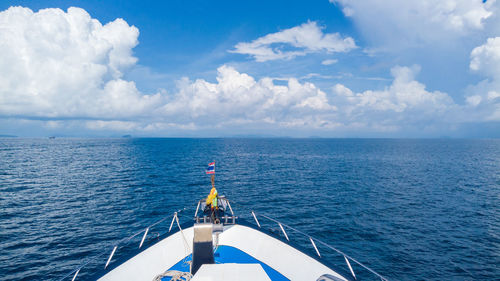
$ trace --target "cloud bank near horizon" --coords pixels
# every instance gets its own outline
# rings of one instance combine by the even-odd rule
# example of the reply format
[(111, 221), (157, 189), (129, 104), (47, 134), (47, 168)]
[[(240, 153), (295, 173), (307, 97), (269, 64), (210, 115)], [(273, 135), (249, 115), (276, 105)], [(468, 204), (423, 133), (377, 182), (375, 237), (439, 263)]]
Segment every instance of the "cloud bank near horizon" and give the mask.
[[(69, 8), (66, 12), (59, 9), (45, 9), (35, 12), (27, 8), (13, 7), (0, 13), (0, 45), (0, 115), (4, 122), (16, 122), (20, 125), (41, 126), (49, 130), (75, 130), (128, 132), (152, 135), (188, 132), (214, 131), (225, 134), (236, 132), (240, 134), (260, 132), (266, 134), (278, 131), (293, 134), (300, 132), (334, 136), (337, 132), (372, 133), (389, 133), (408, 132), (433, 135), (452, 130), (458, 125), (469, 122), (500, 122), (500, 37), (490, 38), (471, 52), (470, 70), (485, 76), (485, 80), (468, 88), (465, 104), (458, 104), (446, 93), (429, 90), (415, 78), (421, 70), (419, 66), (395, 66), (391, 68), (392, 82), (383, 89), (355, 92), (339, 82), (333, 88), (321, 89), (313, 83), (301, 82), (296, 78), (289, 78), (279, 82), (270, 77), (255, 78), (225, 63), (217, 69), (216, 83), (200, 79), (191, 80), (186, 77), (177, 82), (177, 88), (172, 94), (162, 89), (155, 93), (146, 94), (137, 89), (135, 82), (124, 80), (124, 73), (138, 62), (132, 51), (138, 43), (139, 30), (121, 18), (103, 25), (81, 8)], [(251, 54), (258, 61), (289, 59), (301, 54), (271, 48), (274, 43), (290, 44), (304, 52), (344, 52), (356, 47), (353, 39), (335, 34), (325, 34), (314, 21), (296, 27), (267, 35), (240, 46), (241, 53)], [(479, 28), (481, 20), (467, 23), (467, 28)], [(336, 63), (333, 59), (324, 65)]]

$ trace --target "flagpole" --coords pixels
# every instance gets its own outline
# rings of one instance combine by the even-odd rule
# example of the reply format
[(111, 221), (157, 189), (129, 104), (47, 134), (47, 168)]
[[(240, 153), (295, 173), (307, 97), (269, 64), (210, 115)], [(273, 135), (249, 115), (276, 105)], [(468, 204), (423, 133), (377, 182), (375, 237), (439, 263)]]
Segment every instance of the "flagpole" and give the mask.
[[(213, 187), (215, 188), (215, 165), (214, 166), (214, 173), (211, 178), (212, 186)], [(213, 162), (215, 164), (215, 161), (214, 159)]]

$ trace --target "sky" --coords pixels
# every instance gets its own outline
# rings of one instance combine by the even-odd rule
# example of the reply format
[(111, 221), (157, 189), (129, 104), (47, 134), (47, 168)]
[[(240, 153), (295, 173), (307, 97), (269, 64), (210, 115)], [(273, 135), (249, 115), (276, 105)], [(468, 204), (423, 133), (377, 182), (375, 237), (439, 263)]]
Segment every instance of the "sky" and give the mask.
[(127, 135), (142, 137), (323, 137), (500, 138), (500, 0), (430, 0), (412, 1), (390, 0), (234, 1), (42, 1), (0, 1), (0, 135), (90, 137), (113, 137)]

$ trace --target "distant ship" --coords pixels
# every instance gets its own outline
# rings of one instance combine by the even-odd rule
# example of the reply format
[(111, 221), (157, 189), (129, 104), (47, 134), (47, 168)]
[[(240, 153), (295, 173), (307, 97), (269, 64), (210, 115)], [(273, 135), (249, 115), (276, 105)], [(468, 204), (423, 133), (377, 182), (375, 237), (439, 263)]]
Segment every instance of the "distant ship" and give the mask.
[[(388, 280), (368, 267), (333, 247), (296, 229), (267, 216), (251, 212), (254, 222), (247, 221), (235, 215), (229, 201), (223, 196), (217, 197), (218, 207), (214, 209), (207, 206), (204, 198), (198, 202), (193, 221), (182, 224), (179, 221), (179, 212), (161, 220), (130, 237), (120, 241), (124, 243), (143, 234), (140, 243), (133, 251), (130, 246), (123, 247), (119, 244), (113, 247), (107, 259), (102, 255), (103, 271), (90, 273), (90, 280), (110, 281), (135, 280), (159, 281), (190, 280), (196, 281), (207, 280), (225, 281), (230, 280), (238, 281), (257, 280), (289, 280), (344, 281), (357, 279), (350, 263), (356, 263), (358, 267), (368, 271), (378, 280)], [(336, 252), (345, 258), (345, 270), (334, 270), (322, 260), (318, 245)], [(302, 240), (310, 242), (310, 254), (305, 253), (305, 249), (299, 251), (300, 247), (291, 242), (286, 229), (302, 236)], [(157, 234), (157, 239), (151, 239), (150, 228), (164, 222), (167, 227), (170, 221), (170, 226), (165, 234)], [(85, 269), (86, 263), (60, 280), (78, 280), (80, 272)], [(278, 233), (264, 230), (262, 220), (273, 224), (280, 229)], [(129, 251), (116, 261), (112, 260), (119, 248)]]

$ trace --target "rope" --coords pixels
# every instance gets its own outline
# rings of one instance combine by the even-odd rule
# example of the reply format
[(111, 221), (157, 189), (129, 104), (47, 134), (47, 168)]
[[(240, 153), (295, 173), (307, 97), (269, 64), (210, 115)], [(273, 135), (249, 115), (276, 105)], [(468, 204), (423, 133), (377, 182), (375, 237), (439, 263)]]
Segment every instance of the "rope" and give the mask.
[(191, 279), (193, 275), (192, 274), (188, 272), (184, 272), (175, 270), (169, 270), (165, 272), (158, 275), (154, 277), (153, 281), (160, 281), (165, 277), (171, 277), (170, 281), (187, 281)]
[(219, 233), (216, 233), (215, 235), (215, 239), (214, 252), (215, 254), (215, 252), (218, 248), (219, 244)]
[(175, 216), (176, 220), (176, 222), (181, 233), (184, 241), (184, 243), (187, 249), (189, 249), (189, 252), (191, 252), (191, 249), (188, 242), (187, 241), (187, 240), (180, 225), (179, 220), (177, 216)]
[[(193, 252), (192, 251), (188, 242), (180, 225), (177, 215), (175, 215), (175, 219), (178, 227), (182, 236), (184, 244), (185, 256), (185, 257), (183, 260), (183, 264), (185, 265), (189, 265), (190, 271), (191, 271), (192, 262), (190, 261), (188, 261), (188, 256), (189, 252)], [(174, 280), (173, 278), (172, 280)]]
[[(189, 272), (184, 272), (176, 270), (168, 270), (154, 277), (153, 281), (160, 281), (165, 277), (171, 277), (170, 281), (189, 281), (192, 277), (193, 275)], [(191, 252), (191, 249), (183, 231), (183, 230), (180, 225), (179, 219), (176, 212), (175, 214), (174, 212), (174, 218), (181, 234), (182, 236), (185, 248), (185, 253), (186, 257), (183, 260), (183, 264), (189, 264), (189, 265), (191, 269), (191, 262), (187, 261), (188, 256), (187, 253), (188, 251)]]

